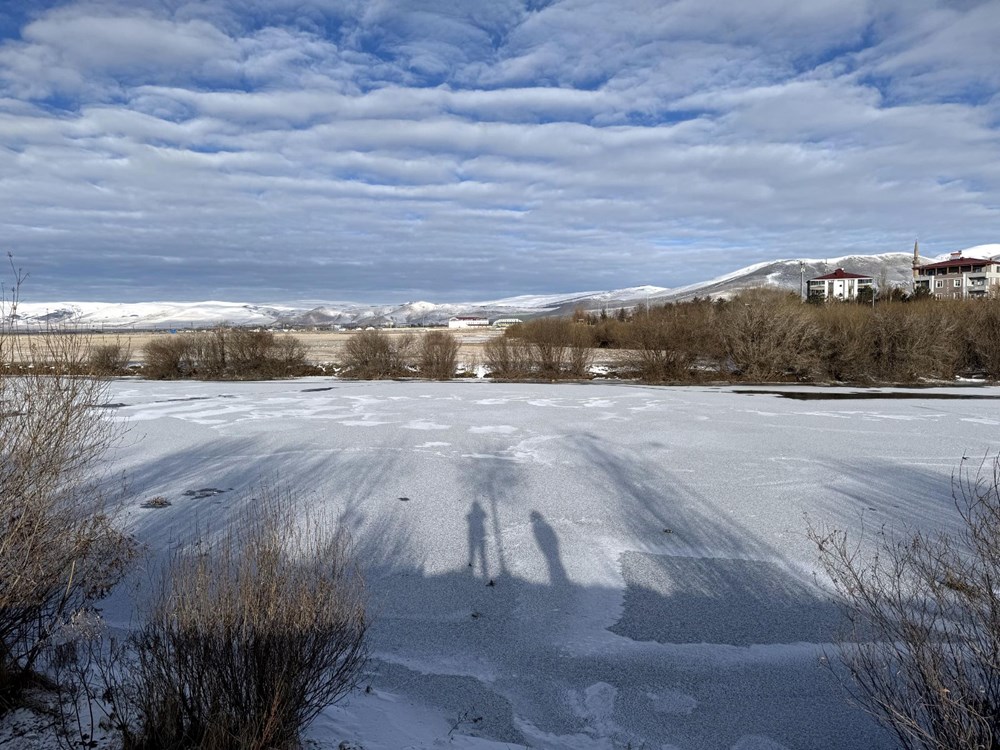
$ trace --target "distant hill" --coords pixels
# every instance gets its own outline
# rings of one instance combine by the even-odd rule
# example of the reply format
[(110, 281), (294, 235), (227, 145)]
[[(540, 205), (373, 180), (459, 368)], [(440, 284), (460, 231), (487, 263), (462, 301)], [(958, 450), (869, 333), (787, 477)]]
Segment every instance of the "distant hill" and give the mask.
[[(280, 326), (388, 326), (441, 325), (454, 315), (476, 315), (489, 318), (571, 314), (576, 308), (591, 311), (688, 300), (697, 297), (726, 298), (748, 288), (767, 287), (798, 292), (803, 274), (806, 280), (839, 269), (873, 276), (877, 282), (910, 288), (912, 255), (908, 253), (888, 253), (877, 255), (855, 255), (825, 259), (783, 259), (755, 264), (703, 282), (675, 288), (643, 286), (607, 291), (595, 291), (556, 295), (526, 295), (482, 302), (437, 303), (414, 301), (398, 304), (370, 304), (347, 302), (295, 303), (269, 305), (220, 301), (122, 303), (88, 302), (21, 303), (18, 308), (18, 325), (31, 330), (54, 325), (74, 326), (85, 329), (173, 329), (206, 327), (222, 323), (267, 327)], [(973, 247), (960, 251), (967, 257), (1000, 257), (1000, 243)], [(927, 262), (947, 259), (949, 254), (921, 259)]]

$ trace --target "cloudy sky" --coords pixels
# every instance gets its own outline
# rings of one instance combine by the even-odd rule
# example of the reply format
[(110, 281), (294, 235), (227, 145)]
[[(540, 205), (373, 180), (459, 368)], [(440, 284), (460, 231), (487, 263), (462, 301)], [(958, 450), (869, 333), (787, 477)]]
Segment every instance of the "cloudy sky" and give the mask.
[(762, 260), (909, 250), (915, 236), (929, 255), (1000, 239), (1000, 3), (995, 0), (247, 0), (0, 0), (0, 243), (30, 275), (26, 299), (445, 300), (695, 282)]

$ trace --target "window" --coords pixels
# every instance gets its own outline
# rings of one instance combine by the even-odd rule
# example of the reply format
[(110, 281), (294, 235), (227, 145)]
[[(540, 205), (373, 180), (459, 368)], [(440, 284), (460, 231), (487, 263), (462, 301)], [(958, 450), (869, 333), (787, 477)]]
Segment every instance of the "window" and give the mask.
[(962, 283), (962, 279), (956, 279), (954, 280), (953, 281), (953, 287), (957, 288), (961, 287)]
[(941, 280), (937, 280), (936, 283), (936, 288), (943, 288), (944, 284), (945, 283)]

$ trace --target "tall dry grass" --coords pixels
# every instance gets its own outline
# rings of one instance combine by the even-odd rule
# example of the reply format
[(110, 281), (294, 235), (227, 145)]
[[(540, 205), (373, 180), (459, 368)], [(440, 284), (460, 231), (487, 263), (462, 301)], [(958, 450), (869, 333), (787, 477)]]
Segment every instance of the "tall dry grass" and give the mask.
[(174, 554), (157, 592), (128, 643), (129, 669), (105, 670), (112, 677), (107, 691), (125, 750), (289, 750), (300, 747), (302, 730), (325, 708), (339, 700), (354, 687), (367, 657), (366, 636), (368, 625), (362, 579), (352, 559), (346, 538), (322, 518), (302, 516), (295, 498), (265, 489), (244, 504), (237, 519), (219, 535), (206, 535)]

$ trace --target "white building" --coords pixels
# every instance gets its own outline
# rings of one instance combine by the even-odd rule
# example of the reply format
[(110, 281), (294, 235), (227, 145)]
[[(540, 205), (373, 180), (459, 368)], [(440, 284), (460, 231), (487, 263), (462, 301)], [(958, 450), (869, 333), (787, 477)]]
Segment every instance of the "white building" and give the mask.
[(495, 320), (492, 324), (493, 327), (498, 328), (506, 328), (515, 325), (520, 324), (524, 321), (518, 318), (510, 317), (508, 318), (502, 318)]
[(448, 329), (484, 327), (489, 327), (489, 319), (476, 316), (455, 316), (448, 319)]
[(873, 277), (847, 272), (838, 267), (834, 272), (810, 279), (808, 283), (808, 297), (817, 298), (844, 300), (852, 300), (857, 298), (859, 292), (866, 289), (874, 290), (874, 281)]
[(961, 257), (961, 253), (952, 253), (951, 257), (945, 261), (921, 265), (914, 265), (914, 291), (924, 291), (940, 299), (955, 299), (985, 297), (1000, 290), (1000, 258), (985, 259)]

